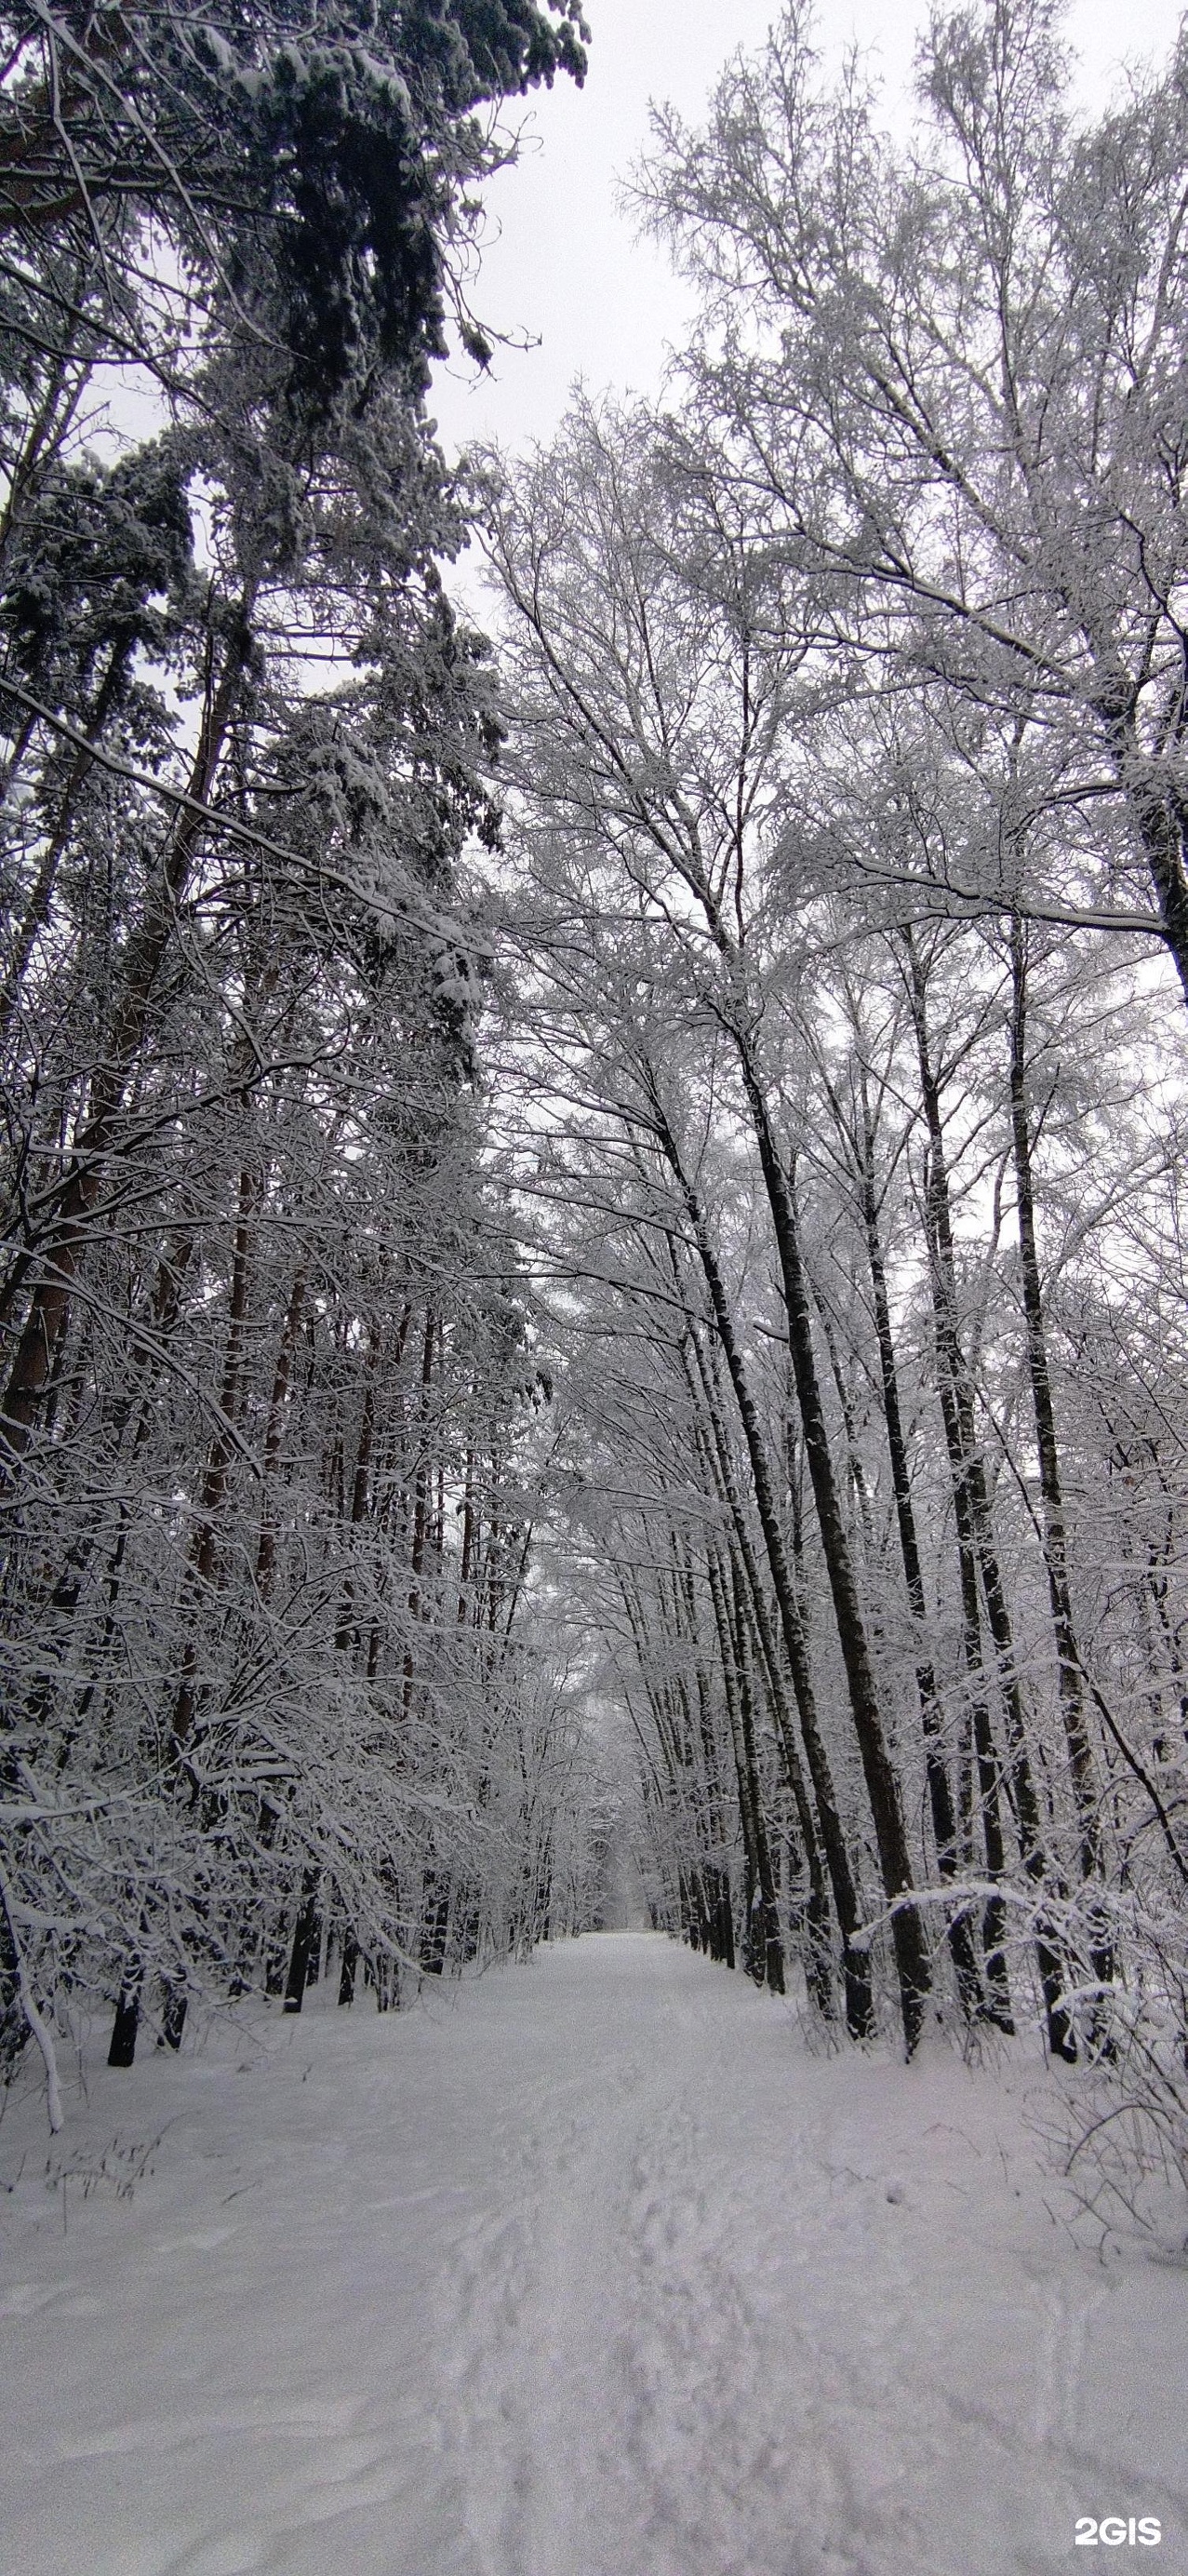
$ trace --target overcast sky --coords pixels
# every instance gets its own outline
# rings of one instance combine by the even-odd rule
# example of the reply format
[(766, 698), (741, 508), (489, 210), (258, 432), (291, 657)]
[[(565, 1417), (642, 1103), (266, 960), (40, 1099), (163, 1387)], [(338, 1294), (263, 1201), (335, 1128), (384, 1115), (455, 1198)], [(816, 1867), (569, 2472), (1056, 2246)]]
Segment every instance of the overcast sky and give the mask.
[[(760, 42), (774, 13), (774, 0), (585, 0), (593, 36), (589, 76), (581, 93), (565, 78), (524, 112), (525, 149), (518, 167), (498, 176), (489, 189), (490, 231), (473, 305), (484, 323), (540, 339), (536, 349), (499, 351), (491, 374), (474, 384), (466, 370), (437, 369), (432, 405), (447, 448), (490, 438), (510, 448), (548, 437), (562, 414), (571, 384), (581, 375), (591, 389), (654, 389), (662, 367), (665, 342), (679, 338), (684, 302), (659, 250), (634, 241), (629, 221), (616, 210), (616, 184), (646, 140), (649, 99), (670, 99), (686, 117), (696, 118), (727, 53)], [(1162, 58), (1174, 40), (1181, 0), (1072, 0), (1067, 20), (1087, 107), (1107, 100), (1120, 59)], [(917, 29), (929, 14), (925, 0), (836, 0), (820, 9), (823, 44), (836, 57), (854, 40), (870, 53), (882, 78), (888, 122), (905, 123)]]

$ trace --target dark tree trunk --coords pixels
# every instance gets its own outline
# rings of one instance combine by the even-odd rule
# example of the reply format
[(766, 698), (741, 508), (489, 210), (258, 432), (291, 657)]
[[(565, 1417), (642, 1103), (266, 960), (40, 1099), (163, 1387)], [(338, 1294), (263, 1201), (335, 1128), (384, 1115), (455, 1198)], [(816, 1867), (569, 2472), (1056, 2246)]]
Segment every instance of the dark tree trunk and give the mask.
[[(924, 1743), (926, 1780), (938, 1866), (942, 1882), (958, 1879), (961, 1868), (957, 1817), (942, 1747), (943, 1721), (932, 1661), (926, 1647), (927, 1607), (904, 1433), (885, 1267), (883, 1259), (875, 1169), (875, 1136), (864, 1068), (861, 1077), (862, 1115), (862, 1201), (892, 1485), (906, 1590), (917, 1639), (916, 1674)], [(971, 1922), (966, 1914), (948, 1923), (947, 1932), (961, 2007), (968, 2019), (976, 2018), (985, 2008)]]
[[(671, 1131), (662, 1123), (659, 1139), (682, 1194), (709, 1292), (719, 1342), (733, 1386), (752, 1471), (752, 1481), (782, 1627), (843, 1948), (848, 2023), (856, 2036), (868, 2035), (874, 2026), (868, 1955), (853, 1944), (861, 1923), (858, 1900), (827, 1755), (819, 1727), (800, 1614), (786, 1557), (767, 1450), (736, 1336), (725, 1290), (698, 1196), (685, 1176)], [(739, 1508), (732, 1514), (742, 1544), (742, 1516)], [(755, 1611), (758, 1619), (760, 1586), (755, 1582)]]
[[(202, 818), (187, 811), (174, 826), (159, 877), (150, 892), (143, 918), (125, 950), (122, 988), (103, 1061), (94, 1078), (89, 1111), (60, 1190), (51, 1233), (32, 1255), (39, 1273), (16, 1344), (0, 1408), (0, 1450), (11, 1471), (26, 1448), (43, 1399), (57, 1343), (69, 1316), (76, 1278), (105, 1179), (123, 1105), (148, 1034), (154, 992), (174, 936), (178, 907), (203, 830)], [(212, 787), (250, 651), (249, 602), (244, 602), (223, 675), (208, 701), (190, 781), (190, 797), (201, 804)]]
[[(724, 1697), (734, 1757), (745, 1860), (742, 1943), (744, 1969), (761, 1985), (767, 1979), (767, 1932), (774, 1895), (761, 1789), (755, 1759), (753, 1734), (744, 1729), (739, 1704), (737, 1657), (734, 1636), (727, 1611), (722, 1568), (711, 1547), (707, 1552), (707, 1571), (718, 1637)], [(759, 1908), (763, 1916), (757, 1940), (754, 1915)]]
[(1133, 693), (1126, 681), (1119, 687), (1109, 678), (1103, 688), (1098, 711), (1103, 715), (1114, 766), (1132, 815), (1162, 921), (1164, 938), (1188, 1003), (1188, 869), (1185, 864), (1185, 816), (1182, 791), (1162, 782), (1139, 737)]
[(186, 1648), (174, 1710), (172, 1731), (175, 1750), (183, 1752), (192, 1732), (198, 1704), (198, 1625), (204, 1598), (214, 1574), (218, 1517), (225, 1498), (234, 1445), (247, 1326), (248, 1278), (253, 1216), (258, 1190), (258, 1178), (249, 1164), (240, 1173), (229, 1297), (227, 1333), (220, 1388), (220, 1417), (208, 1451), (199, 1518), (192, 1543), (186, 1602), (191, 1632)]
[(813, 1344), (810, 1302), (791, 1190), (771, 1131), (766, 1102), (744, 1037), (734, 1032), (775, 1234), (783, 1285), (792, 1365), (807, 1460), (852, 1713), (874, 1826), (884, 1892), (892, 1908), (892, 1937), (898, 1972), (905, 2042), (909, 2055), (919, 2040), (930, 1981), (928, 1952), (919, 1910), (903, 1900), (913, 1891), (913, 1878), (898, 1784), (886, 1741), (861, 1606), (834, 1469)]
[(729, 1877), (724, 1858), (727, 1846), (726, 1827), (717, 1740), (702, 1636), (697, 1613), (697, 1590), (687, 1543), (679, 1555), (674, 1533), (671, 1537), (678, 1625), (694, 1654), (699, 1733), (704, 1779), (704, 1816), (713, 1861), (708, 1874), (712, 1908), (714, 1956), (733, 1970), (735, 1963), (734, 1926)]
[(257, 1583), (262, 1601), (270, 1596), (275, 1569), (276, 1547), (273, 1489), (281, 1451), (286, 1405), (305, 1295), (306, 1271), (303, 1264), (296, 1274), (280, 1336), (263, 1451), (262, 1502), (257, 1557)]
[(107, 2060), (109, 2068), (127, 2069), (133, 2066), (140, 2016), (141, 1978), (137, 1975), (122, 1988), (116, 2007)]
[[(1074, 1626), (1068, 1568), (1066, 1530), (1036, 1234), (1030, 1126), (1027, 1102), (1027, 955), (1024, 928), (1016, 917), (1011, 924), (1012, 994), (1010, 1080), (1014, 1169), (1029, 1373), (1039, 1461), (1045, 1563), (1058, 1662), (1060, 1704), (1080, 1834), (1081, 1880), (1090, 1882), (1100, 1876), (1099, 1791), (1086, 1725), (1083, 1669)], [(1112, 1980), (1115, 1965), (1108, 1940), (1098, 1931), (1091, 1946), (1093, 1975), (1104, 1985)]]
[(788, 1701), (783, 1667), (732, 1466), (715, 1387), (695, 1336), (693, 1342), (714, 1449), (718, 1482), (730, 1516), (737, 1555), (745, 1575), (751, 1617), (759, 1642), (775, 1720), (806, 1852), (814, 1901), (810, 1909), (810, 1954), (805, 1966), (812, 1995), (828, 2018), (832, 2013), (822, 1849), (842, 1938), (847, 2025), (854, 2037), (865, 2037), (874, 2029), (869, 1957), (851, 1943), (859, 1922), (858, 1903), (826, 1751), (820, 1733), (803, 1630), (771, 1497), (771, 1479), (764, 1445), (718, 1278), (730, 1347), (723, 1346), (737, 1399), (741, 1383), (751, 1422), (742, 1416), (753, 1472), (757, 1454), (768, 1508), (766, 1520), (760, 1503), (761, 1525), (771, 1568), (820, 1826), (820, 1836), (801, 1767)]
[(308, 1866), (303, 1874), (297, 1917), (290, 1954), (283, 2009), (286, 2015), (301, 2012), (311, 1955), (318, 1930), (317, 1907), (317, 1872)]
[(133, 648), (133, 637), (126, 630), (115, 642), (86, 729), (86, 742), (77, 746), (55, 823), (21, 922), (0, 995), (0, 1039), (8, 1033), (37, 937), (48, 920), (59, 867), (65, 850), (78, 797), (93, 764), (92, 751), (99, 743), (108, 718), (126, 677)]
[[(742, 1568), (735, 1554), (732, 1565), (733, 1614), (731, 1624), (736, 1664), (738, 1716), (748, 1776), (758, 1782), (758, 1766), (754, 1719), (753, 1671), (750, 1650), (749, 1620)], [(757, 1838), (757, 1859), (762, 1967), (762, 1980), (776, 1993), (785, 1992), (785, 1962), (779, 1900), (770, 1844), (764, 1822)]]
[[(960, 1551), (967, 1658), (977, 1656), (977, 1584), (970, 1584), (969, 1566), (975, 1566), (996, 1658), (1009, 1755), (1008, 1779), (1024, 1869), (1038, 1890), (1050, 1877), (1038, 1802), (1030, 1763), (1010, 1618), (994, 1543), (984, 1468), (975, 1435), (975, 1402), (958, 1326), (955, 1259), (939, 1088), (929, 1046), (925, 980), (910, 930), (902, 934), (909, 969), (907, 981), (929, 1143), (925, 1214), (938, 1364), (938, 1383), (953, 1482), (954, 1511)], [(1041, 1911), (1036, 1930), (1036, 1951), (1051, 2052), (1070, 2063), (1077, 2057), (1075, 2033), (1061, 1998), (1069, 1980), (1056, 1935)], [(1000, 2010), (1005, 1976), (1001, 1961), (1002, 1913), (998, 1907), (986, 1933), (987, 1972), (997, 1974)], [(984, 1779), (991, 1758), (988, 1714), (981, 1727), (986, 1754), (979, 1767)], [(974, 1697), (975, 1729), (979, 1724), (979, 1701)]]

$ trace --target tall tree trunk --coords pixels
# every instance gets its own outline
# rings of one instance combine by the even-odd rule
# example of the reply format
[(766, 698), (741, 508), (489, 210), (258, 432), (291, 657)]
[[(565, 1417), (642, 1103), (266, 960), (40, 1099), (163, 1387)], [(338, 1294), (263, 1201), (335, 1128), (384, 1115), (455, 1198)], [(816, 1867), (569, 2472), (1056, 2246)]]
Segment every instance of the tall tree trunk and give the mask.
[[(725, 1289), (697, 1194), (685, 1176), (670, 1130), (664, 1150), (682, 1194), (710, 1297), (717, 1336), (730, 1377), (747, 1448), (759, 1517), (780, 1619), (842, 1944), (848, 2025), (856, 2036), (866, 2036), (874, 2026), (868, 1955), (854, 1943), (861, 1924), (858, 1898), (827, 1754), (818, 1719), (803, 1629), (784, 1548), (767, 1449), (735, 1332)], [(719, 1459), (740, 1549), (748, 1559), (756, 1622), (767, 1626), (766, 1609), (749, 1542), (743, 1513), (730, 1476), (728, 1447), (720, 1421), (717, 1426)], [(799, 1769), (790, 1725), (784, 1742), (794, 1796)], [(783, 1686), (774, 1681), (780, 1662), (772, 1644), (770, 1663), (779, 1706)], [(716, 1407), (710, 1406), (710, 1419), (716, 1421)]]
[[(744, 1571), (736, 1551), (731, 1552), (732, 1599), (726, 1605), (735, 1661), (738, 1719), (747, 1774), (760, 1790), (755, 1727), (755, 1699), (750, 1616)], [(763, 1973), (766, 1982), (775, 1992), (785, 1992), (784, 1952), (778, 1889), (761, 1798), (758, 1809), (757, 1864), (761, 1908)], [(819, 1921), (810, 1923), (805, 1963), (809, 1993), (825, 2018), (832, 2018), (834, 2009), (831, 1982), (820, 1956), (822, 1927)], [(823, 1929), (827, 1945), (828, 1926)]]
[[(204, 818), (186, 810), (176, 819), (138, 929), (126, 949), (121, 989), (104, 1058), (93, 1078), (89, 1107), (42, 1243), (34, 1248), (37, 1276), (0, 1403), (0, 1464), (6, 1456), (10, 1473), (29, 1442), (59, 1337), (68, 1316), (74, 1283), (103, 1187), (123, 1105), (147, 1037), (153, 997), (173, 935), (178, 906), (206, 824)], [(194, 803), (208, 799), (235, 710), (250, 649), (250, 601), (245, 599), (219, 682), (210, 687), (188, 791)]]
[(280, 1334), (263, 1449), (262, 1502), (257, 1554), (256, 1579), (261, 1600), (268, 1601), (275, 1572), (277, 1534), (273, 1490), (282, 1446), (285, 1414), (297, 1341), (305, 1299), (307, 1272), (303, 1262), (296, 1273)]
[[(376, 1415), (376, 1375), (380, 1346), (378, 1336), (373, 1335), (369, 1356), (358, 1444), (352, 1481), (349, 1520), (352, 1533), (361, 1527), (367, 1515)], [(348, 1651), (356, 1642), (357, 1630), (354, 1616), (355, 1580), (353, 1571), (347, 1571), (335, 1632), (335, 1646), (342, 1651)]]
[(285, 1990), (283, 2009), (285, 2014), (298, 2014), (301, 2009), (317, 1932), (317, 1871), (308, 1864), (303, 1872)]
[(415, 1673), (411, 1639), (413, 1629), (421, 1616), (422, 1588), (428, 1526), (429, 1480), (428, 1436), (433, 1366), (439, 1318), (436, 1309), (430, 1301), (426, 1305), (417, 1418), (417, 1448), (410, 1561), (411, 1584), (408, 1607), (409, 1641), (404, 1660), (404, 1713), (406, 1722), (411, 1712)]
[(1036, 1432), (1046, 1569), (1059, 1669), (1059, 1687), (1070, 1772), (1082, 1839), (1082, 1873), (1086, 1878), (1098, 1874), (1099, 1788), (1085, 1722), (1083, 1672), (1072, 1613), (1064, 1507), (1048, 1356), (1035, 1221), (1035, 1203), (1027, 1093), (1027, 956), (1024, 929), (1016, 917), (1011, 924), (1012, 1007), (1010, 1026), (1010, 1083), (1013, 1152), (1028, 1367)]
[(260, 1184), (253, 1165), (245, 1163), (240, 1175), (218, 1419), (210, 1442), (197, 1522), (191, 1546), (187, 1598), (189, 1630), (172, 1724), (173, 1745), (180, 1751), (190, 1739), (196, 1711), (199, 1634), (202, 1608), (214, 1571), (218, 1518), (225, 1496), (235, 1445), (247, 1318), (249, 1266), (254, 1214)]
[[(928, 1030), (926, 980), (910, 929), (902, 934), (908, 969), (907, 983), (928, 1138), (925, 1217), (938, 1363), (938, 1384), (953, 1483), (954, 1512), (962, 1558), (963, 1611), (971, 1685), (979, 1662), (976, 1589), (969, 1582), (969, 1565), (976, 1567), (995, 1655), (1009, 1751), (1008, 1775), (1024, 1871), (1039, 1889), (1050, 1873), (1029, 1755), (1010, 1619), (993, 1537), (983, 1462), (976, 1442), (974, 1394), (966, 1366), (958, 1322), (955, 1259), (939, 1085), (932, 1061)], [(1050, 2048), (1070, 2063), (1077, 2056), (1074, 2028), (1061, 1998), (1069, 1980), (1055, 1933), (1041, 1910), (1036, 1929), (1036, 1949)], [(987, 1929), (987, 1972), (1002, 1993), (1000, 1916)], [(975, 1730), (981, 1725), (978, 1768), (984, 1786), (993, 1767), (988, 1714), (981, 1720), (975, 1695)]]
[[(927, 1609), (901, 1406), (887, 1282), (880, 1229), (875, 1156), (876, 1143), (865, 1067), (861, 1068), (861, 1181), (863, 1218), (871, 1282), (885, 1425), (904, 1578), (916, 1641), (915, 1673), (921, 1712), (926, 1778), (939, 1873), (943, 1882), (956, 1880), (961, 1874), (958, 1822), (942, 1746), (943, 1718), (932, 1660), (927, 1648)], [(978, 2016), (985, 2007), (971, 1921), (965, 1912), (947, 1924), (947, 1932), (961, 2006), (968, 2019)]]
[(1139, 737), (1132, 686), (1124, 678), (1117, 686), (1107, 678), (1103, 686), (1099, 708), (1106, 721), (1106, 731), (1116, 775), (1133, 818), (1163, 926), (1163, 935), (1188, 1003), (1188, 868), (1185, 863), (1186, 816), (1182, 792), (1163, 784)]
[[(1028, 1366), (1036, 1433), (1043, 1526), (1043, 1546), (1058, 1663), (1059, 1697), (1080, 1835), (1079, 1859), (1082, 1882), (1100, 1878), (1099, 1788), (1086, 1723), (1083, 1672), (1072, 1612), (1065, 1520), (1036, 1234), (1034, 1186), (1027, 1092), (1027, 944), (1023, 926), (1016, 915), (1011, 922), (1012, 1009), (1010, 1023), (1010, 1088), (1013, 1154)], [(1098, 1918), (1091, 1935), (1091, 1966), (1100, 1985), (1110, 1984), (1115, 1973), (1112, 1949)]]
[(732, 1029), (752, 1120), (779, 1256), (795, 1385), (811, 1482), (853, 1718), (874, 1826), (884, 1891), (892, 1907), (892, 1936), (898, 1971), (905, 2042), (910, 2055), (919, 2039), (930, 1981), (928, 1954), (919, 1909), (904, 1901), (913, 1890), (913, 1877), (897, 1779), (886, 1741), (864, 1621), (834, 1469), (813, 1344), (810, 1298), (802, 1261), (792, 1192), (772, 1133), (765, 1098), (745, 1035)]
[(110, 2068), (124, 2070), (133, 2066), (139, 2026), (140, 2012), (141, 1977), (135, 1970), (122, 1988), (117, 2003), (110, 2040), (107, 2063)]
[[(769, 1615), (767, 1598), (737, 1486), (715, 1377), (707, 1368), (695, 1335), (691, 1336), (711, 1443), (699, 1441), (710, 1490), (729, 1515), (733, 1598), (736, 1614), (744, 1601), (760, 1661), (770, 1711), (800, 1827), (810, 1884), (806, 1977), (813, 2000), (825, 2019), (832, 2019), (834, 2008), (829, 1951), (829, 1914), (821, 1847), (832, 1882), (832, 1865), (823, 1827), (820, 1832), (801, 1765), (785, 1681), (785, 1666)], [(848, 2025), (855, 2036), (865, 2036), (872, 2025), (872, 2003), (866, 1954), (848, 1952), (843, 1929), (843, 1970)], [(798, 1706), (803, 1740), (806, 1712), (829, 1796), (833, 1795), (827, 1755), (820, 1739), (806, 1648), (800, 1677), (806, 1700)], [(686, 1380), (693, 1403), (697, 1403), (696, 1382), (686, 1367)], [(751, 1739), (751, 1772), (759, 1778)], [(748, 1669), (755, 1668), (748, 1650)]]
[[(749, 1743), (740, 1717), (735, 1640), (727, 1611), (722, 1568), (711, 1543), (707, 1548), (707, 1572), (718, 1642), (725, 1705), (736, 1771), (738, 1801), (745, 1856), (743, 1952), (744, 1966), (760, 1985), (766, 1980), (767, 1945), (771, 1937), (774, 1896), (760, 1782), (754, 1755), (753, 1729)], [(755, 1911), (760, 1913), (760, 1937), (755, 1939)]]
[[(687, 1544), (673, 1571), (677, 1595), (683, 1611), (684, 1631), (693, 1653), (700, 1736), (705, 1778), (705, 1814), (713, 1859), (714, 1934), (716, 1953), (731, 1970), (735, 1966), (733, 1913), (726, 1857), (727, 1845), (717, 1733), (713, 1723), (711, 1696), (697, 1607), (696, 1586)], [(678, 1555), (675, 1531), (669, 1533), (674, 1559)]]
[(97, 747), (128, 670), (133, 647), (131, 637), (124, 637), (115, 642), (86, 729), (86, 746), (76, 748), (55, 821), (24, 911), (0, 992), (0, 1040), (7, 1036), (37, 937), (48, 919), (58, 872), (79, 795), (93, 764), (91, 749)]

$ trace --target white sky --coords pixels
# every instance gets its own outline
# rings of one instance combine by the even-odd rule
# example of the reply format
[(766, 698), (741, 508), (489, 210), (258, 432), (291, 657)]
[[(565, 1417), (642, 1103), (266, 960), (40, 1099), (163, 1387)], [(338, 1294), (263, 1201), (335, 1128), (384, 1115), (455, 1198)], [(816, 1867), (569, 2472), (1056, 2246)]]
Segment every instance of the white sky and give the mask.
[[(670, 99), (689, 119), (698, 117), (721, 63), (738, 45), (758, 45), (775, 11), (775, 0), (585, 0), (593, 36), (589, 76), (581, 93), (565, 78), (523, 113), (529, 139), (519, 166), (493, 181), (486, 198), (493, 221), (473, 304), (483, 323), (540, 339), (537, 349), (498, 351), (492, 372), (473, 383), (464, 369), (437, 369), (432, 404), (447, 449), (490, 438), (510, 448), (551, 436), (578, 376), (592, 389), (653, 390), (662, 368), (665, 342), (679, 338), (684, 296), (657, 249), (634, 241), (629, 220), (617, 213), (614, 187), (646, 140), (649, 99)], [(1181, 0), (1128, 0), (1124, 12), (1107, 0), (1072, 0), (1066, 24), (1081, 65), (1080, 93), (1090, 109), (1106, 102), (1119, 61), (1164, 56), (1175, 38)], [(884, 80), (888, 122), (900, 125), (906, 117), (916, 34), (929, 13), (925, 0), (838, 0), (818, 12), (824, 49), (838, 58), (853, 40), (872, 54)]]

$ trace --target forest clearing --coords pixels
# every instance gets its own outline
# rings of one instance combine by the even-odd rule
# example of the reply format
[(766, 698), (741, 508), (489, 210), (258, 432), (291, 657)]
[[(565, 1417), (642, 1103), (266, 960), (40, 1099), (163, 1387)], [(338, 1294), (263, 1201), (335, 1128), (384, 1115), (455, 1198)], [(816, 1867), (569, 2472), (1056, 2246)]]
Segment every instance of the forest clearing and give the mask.
[(207, 2052), (117, 2082), (97, 2067), (48, 2190), (42, 2135), (4, 2212), (9, 2251), (2, 2302), (14, 2456), (0, 2554), (4, 2576), (246, 2576), (868, 2576), (1039, 2576), (1068, 2560), (1077, 2516), (1158, 2518), (1164, 2538), (1143, 2562), (1180, 2570), (1188, 2531), (1188, 2310), (1183, 2269), (1076, 2248), (1026, 2122), (1038, 2110), (1035, 2067), (970, 2068), (931, 2042), (918, 2063), (809, 2054), (791, 2009), (656, 1935), (614, 1932), (559, 1944), (397, 2019), (314, 2011), (289, 2023), (245, 2009)]

